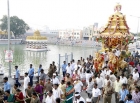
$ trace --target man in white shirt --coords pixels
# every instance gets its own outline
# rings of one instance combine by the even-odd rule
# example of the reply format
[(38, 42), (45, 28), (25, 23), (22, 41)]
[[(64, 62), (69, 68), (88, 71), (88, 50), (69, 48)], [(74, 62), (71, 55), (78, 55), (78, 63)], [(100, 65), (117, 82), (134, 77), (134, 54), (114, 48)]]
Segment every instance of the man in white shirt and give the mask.
[(116, 77), (111, 71), (110, 75), (110, 79), (112, 82), (112, 86), (114, 86), (114, 82), (116, 81)]
[(52, 91), (53, 91), (53, 93), (54, 99), (58, 98), (62, 98), (63, 93), (61, 89), (59, 87), (58, 89), (58, 84), (54, 84), (54, 87)]
[(77, 65), (78, 66), (74, 69), (77, 69), (77, 67), (80, 67), (81, 70), (82, 67), (80, 61), (81, 60), (78, 60)]
[(104, 55), (104, 60), (105, 64), (107, 60), (108, 62), (109, 58), (107, 54), (108, 53), (103, 53)]
[(120, 82), (120, 77), (117, 77), (115, 82), (114, 83), (115, 94), (115, 98), (116, 102), (117, 103), (119, 102), (118, 94), (121, 89), (122, 85), (121, 80)]
[(91, 74), (89, 69), (88, 71), (87, 69), (86, 77), (86, 81), (87, 85), (89, 82), (89, 78), (93, 76), (92, 72)]
[(134, 73), (133, 71), (133, 78), (136, 82), (137, 81), (139, 80), (139, 76), (138, 69), (135, 69)]
[(101, 71), (100, 69), (100, 76), (104, 79), (105, 79), (106, 73), (106, 67), (104, 67), (104, 69), (103, 67)]
[(79, 92), (80, 93), (81, 92), (83, 87), (83, 83), (80, 81), (78, 77), (76, 77), (76, 80), (74, 82), (74, 88), (75, 92)]
[(106, 77), (106, 75), (107, 67), (104, 67), (102, 70), (102, 71)]
[(105, 80), (104, 81), (103, 87), (107, 86), (107, 84), (110, 80), (110, 84), (112, 87), (112, 80), (111, 82), (110, 77), (111, 76), (107, 75)]
[(135, 72), (136, 67), (134, 66), (129, 65), (129, 69), (131, 74), (133, 74), (134, 70)]
[(103, 78), (99, 75), (101, 74), (96, 75), (99, 77), (96, 78), (96, 82), (98, 85), (98, 87), (101, 91), (103, 84)]
[(76, 92), (75, 95), (76, 99), (76, 103), (78, 103), (82, 101), (84, 103), (86, 103), (83, 97), (82, 98), (79, 92)]
[(48, 93), (48, 94), (45, 100), (45, 103), (55, 103), (55, 100), (53, 95), (53, 91), (51, 89)]
[(72, 70), (69, 62), (68, 65), (66, 68), (66, 73), (69, 73), (71, 78), (72, 76)]
[(74, 72), (76, 63), (75, 62), (73, 58), (71, 66), (72, 74)]
[(104, 68), (108, 67), (108, 61), (107, 61), (103, 63), (102, 68)]
[(92, 90), (92, 103), (99, 103), (100, 98), (101, 94), (101, 92), (99, 88), (97, 88), (97, 83), (94, 83), (94, 88)]
[(112, 71), (108, 68), (107, 67), (106, 74), (106, 75), (110, 75), (110, 74)]
[(87, 98), (86, 101), (88, 103), (92, 103), (92, 100), (89, 98)]
[(121, 77), (120, 75), (120, 80), (122, 84), (127, 84), (127, 79), (124, 75), (123, 72)]
[(132, 55), (134, 58), (136, 54), (134, 50), (131, 55)]
[(80, 75), (80, 69), (81, 71), (80, 64), (77, 69), (77, 74)]
[(105, 75), (103, 71), (101, 69), (100, 72), (100, 76), (104, 79), (105, 79)]
[(112, 71), (110, 74), (110, 79), (113, 83), (114, 82), (116, 81), (116, 77), (113, 73)]
[(28, 77), (28, 73), (25, 73), (24, 82), (24, 84), (23, 89), (24, 87), (23, 95), (26, 97), (25, 89), (28, 87), (28, 83), (30, 82), (30, 78)]
[(73, 72), (74, 75), (75, 73), (76, 71), (79, 76), (80, 74), (80, 67), (78, 65), (77, 67)]
[(87, 64), (89, 60), (89, 59), (88, 57), (85, 61)]
[(78, 66), (75, 62), (74, 70), (73, 68), (74, 71), (77, 70)]
[(53, 73), (53, 79), (52, 80), (53, 84), (60, 84), (60, 82), (58, 78), (56, 78), (56, 73)]

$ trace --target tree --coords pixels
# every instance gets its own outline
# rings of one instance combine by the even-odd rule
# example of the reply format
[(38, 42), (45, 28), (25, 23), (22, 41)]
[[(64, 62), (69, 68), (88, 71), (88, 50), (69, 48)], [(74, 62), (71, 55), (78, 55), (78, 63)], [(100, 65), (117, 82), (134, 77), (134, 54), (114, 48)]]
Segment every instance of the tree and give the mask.
[[(15, 37), (25, 33), (28, 29), (29, 31), (29, 27), (28, 24), (26, 24), (21, 18), (20, 20), (17, 16), (14, 16), (10, 17), (10, 31), (12, 31)], [(3, 30), (7, 31), (7, 17), (5, 14), (2, 19), (0, 19), (1, 23), (0, 27), (2, 31)]]

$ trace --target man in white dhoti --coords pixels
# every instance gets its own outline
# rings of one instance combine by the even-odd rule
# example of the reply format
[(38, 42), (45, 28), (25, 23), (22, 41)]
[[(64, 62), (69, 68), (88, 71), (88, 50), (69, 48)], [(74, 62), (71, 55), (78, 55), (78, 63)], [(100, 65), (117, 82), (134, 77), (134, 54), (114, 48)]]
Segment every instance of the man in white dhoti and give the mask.
[(30, 78), (28, 77), (28, 73), (25, 73), (24, 82), (23, 88), (24, 87), (23, 91), (23, 95), (26, 96), (25, 90), (28, 86), (29, 81), (30, 83)]

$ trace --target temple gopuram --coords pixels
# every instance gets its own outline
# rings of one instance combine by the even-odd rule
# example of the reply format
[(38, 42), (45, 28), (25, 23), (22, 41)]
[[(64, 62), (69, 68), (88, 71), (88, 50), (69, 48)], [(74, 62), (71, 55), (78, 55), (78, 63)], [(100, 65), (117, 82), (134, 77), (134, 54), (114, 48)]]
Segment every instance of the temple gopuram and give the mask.
[(27, 44), (26, 49), (26, 50), (33, 51), (47, 51), (47, 37), (45, 36), (41, 36), (40, 32), (38, 30), (34, 32), (33, 36), (27, 36), (26, 41), (26, 46)]
[(96, 69), (96, 73), (97, 72), (102, 69), (102, 68), (107, 67), (113, 72), (114, 72), (119, 69), (124, 69), (127, 65), (127, 64), (124, 60), (125, 57), (130, 55), (130, 53), (128, 49), (128, 45), (131, 43), (134, 38), (132, 34), (129, 32), (129, 28), (127, 24), (125, 15), (124, 15), (120, 12), (122, 7), (119, 3), (115, 6), (114, 11), (115, 13), (109, 17), (109, 19), (107, 25), (101, 30), (99, 35), (96, 38), (96, 39), (98, 42), (102, 42), (102, 49), (97, 52), (96, 54), (96, 58), (94, 60), (94, 65)]

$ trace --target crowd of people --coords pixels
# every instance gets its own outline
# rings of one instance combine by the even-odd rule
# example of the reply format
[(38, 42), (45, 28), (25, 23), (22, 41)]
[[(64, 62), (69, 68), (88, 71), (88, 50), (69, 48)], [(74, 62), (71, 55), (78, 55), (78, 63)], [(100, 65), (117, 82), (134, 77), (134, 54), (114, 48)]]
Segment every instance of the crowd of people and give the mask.
[[(16, 82), (12, 88), (11, 84), (8, 81), (8, 77), (3, 78), (4, 84), (4, 89), (0, 88), (0, 103), (55, 103), (61, 103), (59, 102), (68, 103), (99, 103), (140, 103), (140, 89), (139, 85), (140, 67), (140, 62), (138, 57), (137, 57), (135, 52), (133, 52), (131, 56), (124, 59), (128, 63), (128, 65), (125, 69), (120, 68), (116, 71), (118, 72), (113, 72), (109, 69), (107, 65), (106, 65), (98, 72), (97, 73), (94, 67), (94, 61), (93, 56), (90, 55), (90, 56), (85, 59), (81, 57), (77, 62), (74, 59), (69, 63), (64, 62), (61, 68), (62, 68), (62, 76), (60, 75), (56, 72), (57, 68), (54, 61), (52, 64), (51, 63), (47, 74), (44, 73), (44, 68), (43, 70), (42, 65), (39, 65), (39, 68), (37, 72), (34, 71), (33, 65), (31, 64), (30, 63), (30, 68), (28, 72), (25, 73), (24, 77), (23, 90), (21, 90), (22, 86), (19, 82), (20, 77), (20, 73), (18, 67), (19, 66), (15, 66), (16, 73), (15, 76), (15, 80)], [(33, 81), (34, 75), (35, 73), (39, 73), (37, 74), (35, 85)], [(81, 95), (82, 93), (86, 93), (88, 98), (86, 98)], [(112, 97), (114, 93), (115, 98), (116, 99), (112, 102)]]

